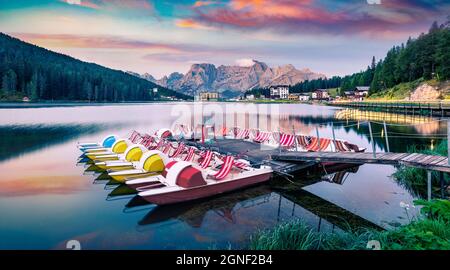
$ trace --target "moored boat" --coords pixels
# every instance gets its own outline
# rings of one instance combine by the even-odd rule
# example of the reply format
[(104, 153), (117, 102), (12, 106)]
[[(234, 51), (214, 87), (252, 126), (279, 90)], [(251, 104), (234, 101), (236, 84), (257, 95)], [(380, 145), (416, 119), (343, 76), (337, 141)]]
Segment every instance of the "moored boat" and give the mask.
[[(143, 145), (137, 144), (131, 144), (127, 149), (122, 155), (118, 155), (118, 160), (108, 161), (99, 161), (95, 160), (94, 166), (98, 167), (101, 170), (111, 170), (115, 171), (120, 170), (133, 169), (138, 163), (143, 154), (148, 150)], [(108, 154), (103, 156), (99, 156), (96, 158), (103, 158), (108, 157)], [(115, 156), (114, 154), (110, 154), (109, 156)]]
[(160, 151), (156, 150), (149, 150), (142, 155), (139, 162), (134, 169), (124, 170), (114, 172), (109, 170), (108, 175), (116, 181), (123, 183), (125, 179), (134, 177), (136, 178), (156, 175), (163, 171), (166, 164), (170, 161), (169, 157)]
[(264, 182), (269, 180), (273, 171), (269, 166), (263, 166), (256, 168), (240, 163), (236, 163), (234, 157), (228, 155), (224, 160), (219, 169), (201, 169), (200, 167), (189, 162), (181, 161), (174, 161), (167, 165), (168, 168), (165, 175), (157, 176), (154, 181), (160, 181), (163, 185), (162, 187), (154, 188), (139, 192), (138, 195), (142, 197), (149, 202), (159, 205), (164, 205), (194, 200), (212, 196), (228, 192)]

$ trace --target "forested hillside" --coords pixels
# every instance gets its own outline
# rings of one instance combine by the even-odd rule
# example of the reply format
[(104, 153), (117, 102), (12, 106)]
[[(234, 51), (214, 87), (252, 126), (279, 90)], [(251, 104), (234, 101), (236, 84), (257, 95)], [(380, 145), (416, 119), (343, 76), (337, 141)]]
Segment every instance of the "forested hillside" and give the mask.
[(416, 39), (409, 38), (405, 44), (391, 48), (384, 59), (376, 62), (374, 57), (371, 63), (366, 70), (343, 77), (336, 76), (328, 79), (324, 79), (305, 81), (296, 85), (291, 87), (291, 92), (307, 92), (312, 91), (318, 88), (334, 88), (339, 87), (341, 92), (353, 89), (357, 86), (370, 86), (370, 95), (394, 86), (400, 83), (414, 81), (421, 78), (425, 80), (434, 79), (442, 81), (450, 79), (450, 20), (443, 24), (433, 23), (428, 33), (423, 33)]
[[(174, 96), (178, 98), (189, 99), (192, 97), (158, 86), (153, 83), (118, 70), (114, 70), (92, 63), (87, 63), (62, 54), (56, 53), (34, 45), (26, 43), (0, 32), (0, 100), (15, 100), (25, 96), (33, 100), (68, 100), (102, 102), (143, 101), (150, 101), (165, 96)], [(159, 88), (156, 94), (151, 90), (155, 87)]]

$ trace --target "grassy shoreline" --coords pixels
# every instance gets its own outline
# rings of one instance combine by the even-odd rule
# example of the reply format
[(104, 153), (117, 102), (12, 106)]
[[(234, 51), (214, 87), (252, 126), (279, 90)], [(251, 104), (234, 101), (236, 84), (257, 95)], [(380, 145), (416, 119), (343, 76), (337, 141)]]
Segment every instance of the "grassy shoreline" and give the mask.
[[(438, 199), (430, 201), (416, 200), (415, 204), (422, 207), (420, 211), (422, 215), (417, 218), (411, 218), (410, 223), (388, 231), (364, 227), (354, 230), (348, 229), (341, 233), (320, 233), (307, 226), (302, 220), (296, 220), (280, 224), (273, 229), (261, 231), (251, 236), (248, 248), (254, 250), (364, 250), (371, 249), (368, 241), (377, 240), (383, 250), (426, 250), (430, 249), (445, 250), (450, 250), (450, 201)], [(426, 193), (426, 170), (408, 167), (400, 167), (393, 177), (395, 181), (404, 186), (418, 197), (424, 198)], [(441, 141), (433, 150), (423, 149), (418, 149), (412, 146), (409, 151), (445, 156), (447, 152), (447, 141)], [(406, 211), (417, 206), (402, 205)], [(436, 187), (438, 183), (434, 181), (432, 186)], [(445, 181), (450, 182), (447, 177)]]

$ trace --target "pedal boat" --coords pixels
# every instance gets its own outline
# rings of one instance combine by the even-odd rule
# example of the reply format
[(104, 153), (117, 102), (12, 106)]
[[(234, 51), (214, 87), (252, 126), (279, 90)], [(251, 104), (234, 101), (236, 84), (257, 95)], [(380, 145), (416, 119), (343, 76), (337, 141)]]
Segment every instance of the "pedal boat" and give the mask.
[[(137, 165), (143, 154), (149, 150), (142, 145), (138, 144), (131, 144), (123, 154), (118, 154), (118, 160), (106, 161), (99, 161), (95, 160), (94, 166), (101, 170), (107, 171), (105, 170), (117, 171), (121, 170), (134, 169)], [(102, 156), (98, 157), (101, 158)]]
[(218, 171), (209, 169), (203, 170), (199, 167), (189, 162), (181, 161), (174, 161), (168, 170), (166, 176), (158, 176), (157, 178), (163, 185), (162, 187), (149, 189), (138, 193), (139, 196), (151, 203), (159, 205), (165, 205), (195, 200), (224, 193), (254, 185), (268, 181), (271, 177), (273, 170), (268, 166), (262, 166), (258, 168), (247, 166), (243, 169), (233, 166), (234, 158), (229, 155)]
[(90, 142), (85, 143), (79, 142), (78, 141), (77, 147), (83, 152), (90, 151), (94, 152), (95, 151), (99, 151), (104, 150), (108, 148), (111, 148), (114, 143), (119, 139), (119, 137), (115, 135), (107, 135), (100, 143)]
[[(190, 147), (184, 154), (184, 158), (179, 155), (174, 158), (169, 155), (171, 162), (167, 163), (171, 165), (173, 161), (185, 161), (190, 162), (199, 166), (203, 169), (214, 168), (221, 165), (224, 162), (219, 158), (220, 154), (217, 152), (209, 150), (198, 152), (198, 149), (194, 147)], [(161, 187), (161, 182), (163, 179), (159, 179), (162, 174), (163, 178), (167, 172), (169, 165), (166, 165), (163, 172), (158, 175), (154, 175), (143, 177), (129, 177), (125, 178), (125, 184), (131, 188), (140, 191), (152, 188)]]
[(85, 156), (92, 160), (98, 161), (118, 160), (120, 154), (124, 154), (127, 149), (130, 145), (133, 145), (133, 143), (127, 139), (120, 139), (115, 141), (111, 148), (88, 150), (84, 153)]
[(135, 168), (126, 170), (116, 171), (108, 171), (109, 176), (116, 181), (124, 184), (127, 178), (139, 178), (158, 175), (164, 170), (166, 164), (170, 162), (170, 158), (165, 154), (160, 151), (156, 150), (151, 150), (144, 153), (143, 154)]

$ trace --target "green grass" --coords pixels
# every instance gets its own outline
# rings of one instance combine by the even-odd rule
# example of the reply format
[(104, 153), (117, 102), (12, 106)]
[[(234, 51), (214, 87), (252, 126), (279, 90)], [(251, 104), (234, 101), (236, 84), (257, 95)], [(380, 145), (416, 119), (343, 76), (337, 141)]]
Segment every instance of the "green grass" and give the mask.
[(251, 239), (250, 249), (255, 250), (304, 250), (317, 249), (320, 245), (320, 237), (307, 226), (299, 220), (293, 221), (295, 222), (284, 223), (277, 226), (274, 229), (261, 232)]
[(450, 82), (448, 81), (439, 81), (435, 79), (425, 80), (421, 78), (411, 82), (401, 83), (393, 87), (371, 95), (365, 100), (367, 101), (374, 100), (372, 101), (381, 100), (403, 100), (410, 97), (410, 95), (420, 84), (425, 83), (431, 86), (441, 88), (441, 99), (450, 99), (450, 86), (449, 88)]
[[(412, 82), (401, 83), (393, 87), (377, 93), (370, 95), (371, 96), (366, 99), (371, 100), (401, 100), (409, 97), (412, 91), (420, 84), (424, 82), (424, 80), (423, 79), (419, 79)], [(429, 82), (428, 80), (427, 83)]]
[[(423, 198), (427, 197), (427, 174), (425, 169), (421, 169), (412, 167), (404, 166), (400, 166), (397, 170), (392, 176), (395, 181), (415, 196)], [(421, 153), (430, 155), (434, 155), (447, 156), (447, 141), (443, 140), (437, 144), (433, 150), (427, 149), (422, 149), (415, 146), (414, 145), (408, 148), (408, 152), (413, 153)], [(433, 177), (432, 184), (433, 188), (439, 188), (440, 184), (438, 180), (438, 172), (432, 172)], [(450, 180), (446, 173), (444, 176), (444, 180), (448, 183)]]
[(330, 96), (334, 98), (338, 95), (339, 95), (338, 88), (331, 88), (327, 89), (327, 90)]
[(450, 201), (441, 199), (433, 200), (418, 200), (414, 201), (414, 207), (419, 206), (423, 206), (420, 210), (421, 215), (411, 219), (409, 224), (388, 231), (369, 228), (362, 228), (355, 230), (348, 229), (341, 232), (333, 233), (320, 233), (306, 225), (302, 220), (298, 219), (280, 224), (274, 228), (258, 232), (250, 238), (250, 243), (248, 247), (251, 250), (362, 250), (371, 249), (368, 246), (369, 241), (378, 241), (382, 250), (450, 250)]
[(382, 250), (450, 250), (450, 225), (441, 219), (422, 219), (396, 229), (391, 231), (378, 231), (371, 229), (362, 229), (358, 231), (351, 232), (331, 233), (319, 233), (310, 228), (300, 220), (296, 220), (278, 225), (273, 229), (260, 232), (253, 236), (248, 249), (255, 250), (368, 250), (368, 242), (374, 240), (379, 241)]

